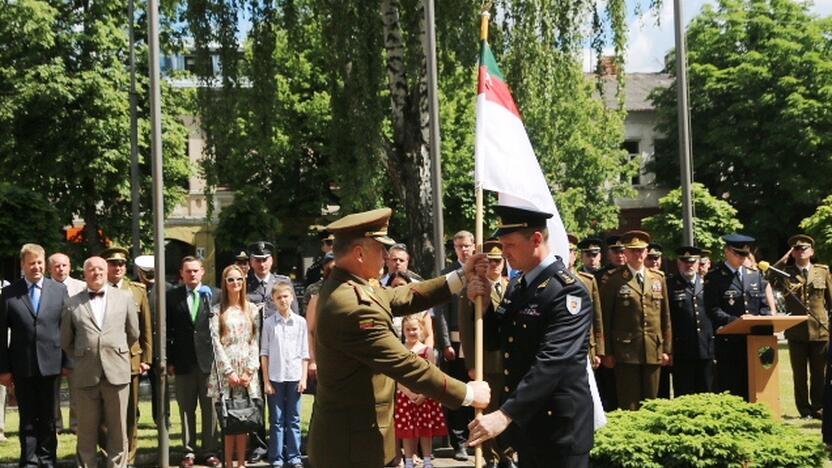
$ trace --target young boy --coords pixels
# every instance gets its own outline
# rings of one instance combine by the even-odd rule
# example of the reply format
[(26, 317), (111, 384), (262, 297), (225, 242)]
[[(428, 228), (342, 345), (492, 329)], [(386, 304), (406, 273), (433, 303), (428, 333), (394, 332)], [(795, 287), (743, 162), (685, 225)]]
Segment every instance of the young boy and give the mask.
[(301, 395), (306, 388), (309, 357), (306, 320), (302, 317), (292, 312), (291, 308), (294, 298), (292, 286), (287, 283), (279, 283), (273, 288), (272, 298), (279, 312), (264, 320), (261, 336), (261, 367), (263, 375), (265, 393), (267, 394), (270, 417), (269, 459), (272, 467), (290, 466), (294, 468), (302, 468), (300, 449), (301, 438), (300, 415)]

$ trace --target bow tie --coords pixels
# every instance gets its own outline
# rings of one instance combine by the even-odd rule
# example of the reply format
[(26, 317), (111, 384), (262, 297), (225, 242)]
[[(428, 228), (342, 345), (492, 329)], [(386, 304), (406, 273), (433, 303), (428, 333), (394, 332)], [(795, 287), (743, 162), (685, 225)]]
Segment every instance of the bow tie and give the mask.
[(93, 299), (97, 297), (103, 297), (104, 295), (104, 291), (102, 290), (95, 292), (90, 291), (88, 292), (90, 300), (91, 299)]

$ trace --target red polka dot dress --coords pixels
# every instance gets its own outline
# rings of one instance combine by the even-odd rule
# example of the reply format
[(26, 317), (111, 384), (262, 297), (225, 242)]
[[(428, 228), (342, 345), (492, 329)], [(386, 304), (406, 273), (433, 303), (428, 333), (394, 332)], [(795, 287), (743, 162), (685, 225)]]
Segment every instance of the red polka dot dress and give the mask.
[[(397, 390), (396, 395), (395, 413), (396, 437), (402, 439), (413, 439), (423, 437), (440, 437), (448, 434), (447, 428), (442, 408), (438, 401), (428, 398), (420, 406), (414, 403), (401, 391)], [(427, 359), (428, 348), (425, 348), (417, 354), (423, 358)]]

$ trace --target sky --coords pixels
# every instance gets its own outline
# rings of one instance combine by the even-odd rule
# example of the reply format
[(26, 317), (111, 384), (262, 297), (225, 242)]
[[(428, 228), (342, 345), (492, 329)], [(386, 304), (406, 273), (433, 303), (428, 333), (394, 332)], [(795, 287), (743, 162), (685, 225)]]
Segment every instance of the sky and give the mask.
[[(656, 72), (662, 69), (666, 53), (674, 46), (673, 9), (673, 0), (663, 0), (661, 9), (658, 15), (660, 21), (656, 24), (656, 15), (651, 13), (638, 17), (631, 13), (628, 22), (629, 35), (625, 57), (625, 68), (627, 72)], [(699, 13), (705, 4), (715, 4), (714, 0), (682, 0), (685, 24), (689, 23), (694, 16)], [(819, 16), (827, 16), (832, 15), (832, 0), (816, 0), (812, 3), (811, 11)], [(593, 54), (587, 49), (584, 53), (584, 69), (588, 71), (592, 69)]]

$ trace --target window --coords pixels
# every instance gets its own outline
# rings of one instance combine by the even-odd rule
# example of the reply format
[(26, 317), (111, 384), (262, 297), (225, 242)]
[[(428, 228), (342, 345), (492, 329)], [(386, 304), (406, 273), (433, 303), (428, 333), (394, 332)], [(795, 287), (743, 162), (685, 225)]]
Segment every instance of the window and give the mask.
[[(622, 144), (622, 148), (628, 153), (630, 162), (634, 159), (640, 159), (641, 156), (639, 148), (639, 140), (627, 140)], [(641, 165), (639, 162), (639, 169), (637, 173), (632, 177), (630, 182), (632, 186), (637, 186), (641, 184), (640, 175), (641, 177)]]

